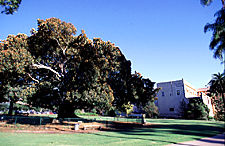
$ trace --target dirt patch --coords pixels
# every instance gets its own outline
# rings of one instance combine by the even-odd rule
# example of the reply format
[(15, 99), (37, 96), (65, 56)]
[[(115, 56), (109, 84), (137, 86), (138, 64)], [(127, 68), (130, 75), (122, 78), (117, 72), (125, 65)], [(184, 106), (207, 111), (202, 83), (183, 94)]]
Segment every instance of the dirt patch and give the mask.
[[(60, 123), (55, 123), (37, 126), (26, 124), (9, 124), (6, 122), (0, 122), (0, 132), (4, 132), (23, 133), (39, 133), (58, 134), (56, 133), (63, 134), (82, 133), (90, 133), (102, 131), (111, 131), (124, 130), (128, 130), (134, 128), (140, 128), (142, 127), (149, 128), (153, 125), (151, 124), (144, 124), (128, 122), (112, 122), (105, 124), (96, 122), (88, 123), (68, 122), (64, 121), (66, 122)], [(79, 124), (79, 128), (75, 130), (75, 124)]]
[[(74, 131), (75, 127), (74, 128), (75, 123), (71, 123), (65, 124), (66, 123), (60, 124), (49, 124), (37, 126), (26, 124), (9, 124), (6, 122), (0, 122), (0, 132), (6, 132), (23, 133), (91, 133), (99, 131), (102, 126), (103, 129), (104, 125), (101, 123), (95, 123), (97, 122), (89, 123), (83, 123), (79, 125), (79, 129), (75, 130)], [(99, 125), (96, 127), (92, 127), (84, 130), (84, 126), (88, 126), (86, 125)], [(76, 124), (78, 124), (77, 121)]]

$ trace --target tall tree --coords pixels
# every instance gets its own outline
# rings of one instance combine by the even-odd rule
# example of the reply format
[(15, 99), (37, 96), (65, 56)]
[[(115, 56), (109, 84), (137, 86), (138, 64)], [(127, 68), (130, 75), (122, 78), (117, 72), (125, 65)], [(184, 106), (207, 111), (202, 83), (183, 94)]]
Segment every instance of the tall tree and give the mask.
[[(13, 46), (8, 47), (8, 40), (2, 43), (3, 52), (12, 50), (16, 52), (21, 48), (26, 54), (17, 53), (21, 58), (15, 60), (20, 63), (24, 71), (19, 74), (15, 74), (15, 77), (22, 81), (34, 84), (35, 88), (34, 94), (27, 99), (29, 104), (53, 109), (58, 111), (58, 117), (74, 117), (74, 109), (86, 109), (95, 108), (100, 111), (108, 110), (113, 106), (118, 108), (129, 103), (133, 97), (137, 97), (136, 101), (140, 100), (142, 105), (149, 100), (151, 100), (155, 92), (153, 88), (154, 84), (150, 80), (131, 75), (131, 62), (127, 60), (118, 47), (108, 41), (107, 42), (103, 41), (99, 38), (95, 38), (92, 40), (88, 39), (84, 31), (79, 35), (75, 37), (76, 29), (71, 23), (67, 23), (56, 18), (49, 18), (51, 19), (42, 20), (38, 19), (38, 30), (32, 29), (30, 37), (24, 36), (23, 40), (12, 38)], [(7, 62), (7, 59), (17, 54), (13, 52), (5, 58), (0, 65), (7, 64), (9, 69), (14, 62)], [(0, 82), (2, 88), (6, 87), (6, 81), (4, 80)], [(11, 69), (11, 71), (17, 73), (17, 68), (15, 67)], [(132, 88), (138, 93), (134, 95)], [(18, 80), (13, 80), (11, 85), (17, 81)], [(10, 92), (14, 92), (9, 86)], [(14, 79), (14, 76), (10, 75), (9, 76)], [(0, 56), (4, 58), (4, 54)], [(8, 70), (7, 68), (4, 73)], [(26, 64), (21, 63), (26, 62)]]
[[(58, 111), (59, 117), (66, 117), (74, 115), (74, 109), (81, 108), (85, 108), (98, 107), (99, 109), (109, 108), (114, 100), (114, 99), (118, 99), (123, 95), (114, 96), (115, 90), (119, 89), (112, 86), (113, 82), (126, 81), (126, 62), (127, 62), (124, 56), (119, 49), (119, 48), (110, 42), (105, 42), (98, 38), (94, 38), (93, 40), (88, 39), (84, 31), (78, 36), (74, 36), (76, 32), (76, 28), (71, 23), (67, 23), (56, 18), (52, 18), (44, 20), (38, 20), (38, 31), (32, 29), (32, 36), (28, 38), (29, 50), (36, 60), (32, 66), (33, 68), (31, 76), (40, 82), (37, 93), (42, 93), (42, 99), (50, 99), (44, 102), (50, 101), (53, 104), (58, 106)], [(37, 94), (37, 96), (33, 96), (31, 103), (36, 105), (40, 100), (40, 94)], [(50, 104), (44, 103), (43, 105), (48, 105)], [(129, 67), (128, 70), (132, 70)], [(126, 96), (122, 98), (128, 97)]]
[(131, 103), (135, 104), (141, 112), (146, 113), (148, 117), (151, 117), (157, 113), (157, 108), (156, 108), (154, 103), (156, 95), (159, 89), (154, 89), (155, 82), (153, 82), (149, 79), (147, 79), (143, 78), (141, 74), (137, 72), (136, 71), (134, 75), (133, 73), (129, 82), (129, 87), (131, 94), (130, 93), (131, 98), (131, 100), (130, 98)]

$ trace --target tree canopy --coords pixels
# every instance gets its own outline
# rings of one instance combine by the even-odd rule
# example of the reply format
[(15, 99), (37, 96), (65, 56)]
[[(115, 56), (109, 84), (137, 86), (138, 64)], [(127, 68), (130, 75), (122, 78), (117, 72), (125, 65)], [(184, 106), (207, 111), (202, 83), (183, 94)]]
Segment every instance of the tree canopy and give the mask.
[[(71, 117), (74, 113), (74, 109), (88, 109), (95, 108), (100, 111), (108, 110), (113, 107), (119, 108), (131, 102), (143, 105), (146, 101), (153, 100), (157, 91), (153, 88), (154, 84), (149, 79), (145, 79), (137, 74), (131, 75), (131, 62), (126, 59), (119, 48), (109, 41), (105, 42), (99, 38), (89, 39), (83, 30), (81, 34), (75, 37), (77, 30), (71, 23), (67, 23), (56, 18), (48, 18), (50, 19), (42, 20), (38, 19), (38, 26), (37, 30), (33, 29), (31, 31), (31, 36), (20, 34), (16, 36), (9, 36), (6, 41), (1, 42), (1, 59), (0, 66), (5, 66), (0, 70), (4, 77), (7, 75), (11, 78), (1, 80), (0, 82), (1, 88), (7, 90), (11, 88), (6, 86), (9, 79), (13, 78), (11, 81), (12, 85), (19, 80), (21, 81), (21, 86), (27, 84), (26, 89), (33, 90), (27, 93), (26, 100), (30, 105), (49, 108), (58, 111), (58, 117)], [(7, 42), (12, 42), (15, 46), (9, 46)], [(14, 60), (6, 61), (9, 59), (14, 57), (12, 56), (18, 57)], [(2, 93), (2, 95), (10, 95), (6, 92)], [(9, 55), (7, 57), (4, 53), (7, 51)], [(8, 75), (8, 72), (13, 73), (14, 77), (10, 74)]]
[[(33, 59), (30, 53), (27, 49), (27, 36), (23, 34), (19, 34), (15, 36), (13, 35), (9, 35), (6, 40), (1, 43), (0, 44), (0, 77), (1, 75), (0, 82), (0, 102), (9, 101), (11, 102), (12, 107), (12, 103), (21, 100), (23, 100), (33, 92), (32, 86), (34, 86), (32, 84), (28, 85), (29, 83), (29, 72), (28, 70), (33, 61)], [(10, 107), (10, 112), (8, 113), (11, 113), (11, 109)]]

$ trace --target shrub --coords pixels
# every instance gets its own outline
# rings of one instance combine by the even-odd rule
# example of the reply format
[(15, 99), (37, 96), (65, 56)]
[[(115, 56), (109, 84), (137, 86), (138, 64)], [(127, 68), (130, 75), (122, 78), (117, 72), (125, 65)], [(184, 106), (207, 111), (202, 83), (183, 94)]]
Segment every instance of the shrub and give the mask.
[(135, 105), (131, 104), (130, 103), (129, 101), (127, 104), (123, 104), (121, 108), (122, 108), (122, 112), (125, 112), (126, 114), (127, 115), (132, 113), (133, 111), (133, 106)]
[(93, 112), (83, 112), (82, 110), (78, 109), (76, 110), (75, 110), (74, 114), (78, 116), (97, 116), (99, 115)]
[(159, 114), (158, 112), (158, 108), (159, 107), (155, 106), (154, 102), (148, 102), (148, 104), (146, 104), (146, 105), (143, 109), (145, 113), (147, 118), (157, 118)]

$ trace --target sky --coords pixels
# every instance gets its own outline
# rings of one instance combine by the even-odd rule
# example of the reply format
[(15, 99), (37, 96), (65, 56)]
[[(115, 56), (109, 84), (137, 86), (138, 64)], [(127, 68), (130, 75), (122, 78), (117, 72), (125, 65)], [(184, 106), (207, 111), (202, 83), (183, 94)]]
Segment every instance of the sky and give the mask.
[(223, 66), (220, 61), (213, 58), (213, 52), (209, 50), (209, 44), (212, 36), (212, 32), (204, 33), (204, 26), (208, 23), (213, 23), (215, 19), (214, 15), (222, 6), (220, 0), (216, 0), (208, 7), (204, 7), (200, 4), (200, 0), (23, 0), (17, 12), (12, 15), (0, 14), (0, 40), (6, 39), (9, 34), (26, 33), (29, 37), (31, 28), (37, 28), (37, 19), (45, 19), (53, 17), (59, 18), (63, 21), (72, 23), (78, 30), (77, 34), (78, 36), (83, 28), (90, 39), (98, 37), (105, 41), (109, 40), (119, 47), (127, 59), (131, 61), (132, 65), (132, 72), (140, 72), (144, 78), (148, 78), (155, 82), (161, 82), (184, 79), (192, 84), (196, 88), (201, 88), (206, 86), (214, 73), (223, 72)]

